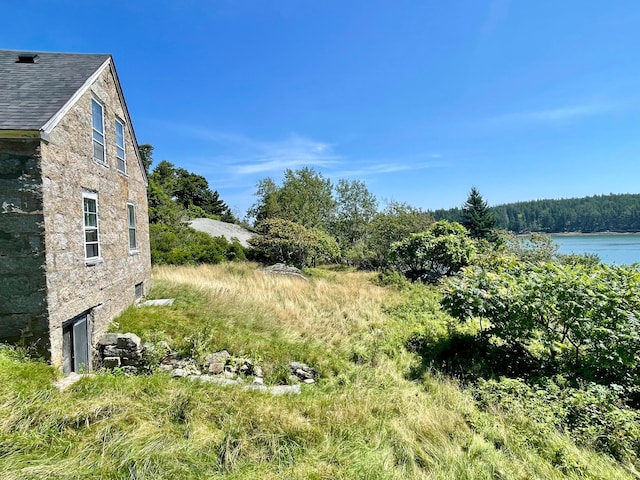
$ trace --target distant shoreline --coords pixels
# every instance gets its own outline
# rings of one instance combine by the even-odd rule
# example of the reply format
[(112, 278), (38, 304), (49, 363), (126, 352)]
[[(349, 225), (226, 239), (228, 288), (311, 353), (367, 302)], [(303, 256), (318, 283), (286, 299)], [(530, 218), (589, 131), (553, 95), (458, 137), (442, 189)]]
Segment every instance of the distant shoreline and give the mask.
[(617, 235), (636, 235), (640, 234), (640, 232), (615, 232), (607, 231), (605, 232), (592, 232), (588, 233), (576, 232), (549, 233), (549, 235), (554, 236), (603, 236), (612, 235), (610, 236)]

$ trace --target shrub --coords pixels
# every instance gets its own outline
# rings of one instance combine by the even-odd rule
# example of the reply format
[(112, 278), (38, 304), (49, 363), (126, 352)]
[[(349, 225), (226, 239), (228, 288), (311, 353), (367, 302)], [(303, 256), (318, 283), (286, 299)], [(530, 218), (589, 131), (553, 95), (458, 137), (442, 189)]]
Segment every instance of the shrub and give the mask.
[(395, 267), (413, 280), (435, 280), (443, 276), (448, 276), (457, 272), (463, 267), (469, 264), (475, 253), (474, 243), (470, 238), (466, 229), (458, 223), (441, 220), (433, 224), (424, 232), (411, 235), (407, 238), (392, 245), (391, 252), (391, 258)]
[(212, 237), (204, 232), (200, 232), (186, 226), (173, 227), (161, 223), (150, 225), (151, 249), (152, 262), (156, 264), (190, 265), (208, 263), (214, 264), (227, 260), (245, 260), (244, 249), (238, 242), (229, 243), (224, 237)]

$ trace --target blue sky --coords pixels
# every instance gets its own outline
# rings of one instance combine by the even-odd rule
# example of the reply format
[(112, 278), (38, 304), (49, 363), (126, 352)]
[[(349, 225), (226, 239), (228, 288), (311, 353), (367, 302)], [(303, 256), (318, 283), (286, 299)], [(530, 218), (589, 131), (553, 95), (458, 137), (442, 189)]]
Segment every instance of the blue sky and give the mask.
[(285, 168), (313, 167), (336, 182), (339, 178), (362, 179), (380, 201), (403, 201), (425, 209), (460, 207), (472, 186), (476, 186), (490, 204), (545, 198), (565, 198), (598, 194), (640, 193), (640, 3), (636, 0), (597, 1), (585, 0), (462, 0), (458, 1), (302, 0), (232, 0), (120, 1), (23, 0), (2, 5), (1, 49), (113, 53), (139, 142), (155, 145), (155, 163), (163, 159), (202, 175), (240, 217), (253, 202), (256, 182), (268, 176), (279, 182)]

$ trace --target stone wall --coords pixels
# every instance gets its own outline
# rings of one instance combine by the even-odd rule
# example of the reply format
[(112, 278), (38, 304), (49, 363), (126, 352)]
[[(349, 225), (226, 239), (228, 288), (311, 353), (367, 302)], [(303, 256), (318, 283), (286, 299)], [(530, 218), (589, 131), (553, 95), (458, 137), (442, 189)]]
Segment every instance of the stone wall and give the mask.
[[(93, 345), (114, 318), (135, 301), (135, 285), (143, 283), (143, 294), (150, 288), (150, 258), (146, 185), (136, 155), (130, 127), (127, 123), (111, 70), (107, 68), (92, 86), (74, 105), (52, 131), (47, 142), (42, 142), (42, 166), (44, 217), (46, 236), (47, 299), (50, 317), (51, 362), (59, 365), (62, 361), (62, 324), (87, 311), (91, 312)], [(95, 192), (98, 198), (99, 237), (102, 261), (93, 266), (85, 263), (83, 220), (83, 191)], [(92, 97), (102, 103), (104, 111), (106, 166), (93, 160), (91, 103)], [(125, 123), (126, 174), (117, 171), (114, 122), (116, 117)], [(136, 209), (138, 249), (132, 253), (129, 249), (127, 211), (127, 202), (133, 203)]]
[(18, 140), (0, 139), (0, 342), (35, 344), (40, 354), (48, 358), (49, 339), (47, 315), (45, 271), (43, 267), (45, 260), (45, 245), (43, 227), (43, 216), (39, 146), (40, 140)]

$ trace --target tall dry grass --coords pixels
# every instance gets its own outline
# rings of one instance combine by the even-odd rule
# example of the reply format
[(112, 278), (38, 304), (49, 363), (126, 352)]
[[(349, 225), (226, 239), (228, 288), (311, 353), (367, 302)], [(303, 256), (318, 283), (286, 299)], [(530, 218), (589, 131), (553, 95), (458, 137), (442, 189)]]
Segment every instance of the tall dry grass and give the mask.
[(575, 446), (561, 433), (544, 439), (533, 430), (523, 432), (498, 414), (479, 412), (472, 398), (451, 381), (428, 373), (422, 379), (410, 380), (407, 373), (417, 359), (403, 348), (403, 342), (420, 322), (429, 322), (429, 315), (399, 319), (384, 312), (389, 303), (402, 304), (404, 293), (375, 286), (367, 273), (339, 272), (308, 280), (266, 275), (250, 263), (195, 267), (166, 267), (154, 269), (154, 297), (176, 296), (174, 307), (130, 309), (117, 320), (122, 329), (129, 329), (143, 336), (163, 336), (182, 348), (207, 351), (225, 346), (234, 354), (253, 352), (274, 371), (269, 381), (277, 381), (277, 364), (296, 358), (320, 367), (322, 375), (318, 385), (306, 386), (300, 396), (273, 397), (263, 393), (169, 378), (165, 373), (132, 378), (109, 374), (84, 379), (67, 392), (55, 392), (50, 383), (56, 372), (46, 365), (22, 360), (0, 350), (0, 478), (7, 480), (69, 478), (134, 479), (489, 479), (631, 478), (629, 472), (609, 459)]

